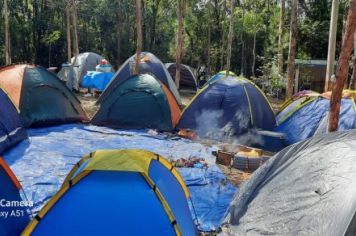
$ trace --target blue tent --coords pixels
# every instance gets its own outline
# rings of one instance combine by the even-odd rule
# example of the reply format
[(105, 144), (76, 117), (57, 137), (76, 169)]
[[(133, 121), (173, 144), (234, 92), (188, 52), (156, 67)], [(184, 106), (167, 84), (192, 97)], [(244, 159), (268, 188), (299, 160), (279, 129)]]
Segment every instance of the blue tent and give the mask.
[[(181, 104), (181, 99), (179, 93), (175, 84), (171, 76), (163, 63), (154, 54), (147, 52), (142, 52), (140, 56), (140, 60), (139, 69), (140, 74), (149, 74), (153, 76), (157, 79), (161, 81), (173, 94), (178, 104)], [(112, 80), (99, 98), (99, 103), (103, 99), (110, 95), (112, 91), (116, 89), (116, 88), (121, 82), (119, 81), (125, 80), (133, 75), (134, 70), (136, 62), (136, 54), (127, 59), (114, 76), (113, 80)]]
[(14, 145), (20, 141), (27, 138), (27, 134), (21, 123), (20, 118), (15, 107), (5, 92), (0, 88), (0, 145), (0, 154), (8, 148)]
[[(22, 188), (19, 182), (16, 177), (6, 163), (0, 157), (0, 193), (1, 205), (0, 210), (1, 214), (0, 221), (0, 235), (20, 235), (22, 231), (26, 226), (30, 219), (28, 212), (28, 208), (25, 205), (30, 203), (23, 202), (22, 195), (21, 194)], [(14, 202), (18, 204), (22, 203), (25, 206), (19, 206), (13, 205)]]
[(178, 171), (165, 159), (157, 154), (148, 151), (135, 149), (125, 149), (123, 150), (100, 150), (90, 154), (81, 159), (68, 175), (61, 189), (38, 214), (25, 230), (24, 234), (39, 235), (174, 235), (192, 236), (197, 234), (194, 222), (191, 216), (187, 199), (191, 198), (190, 193)]
[[(225, 77), (226, 75), (226, 71), (221, 71), (219, 72), (210, 78), (207, 82), (207, 84), (210, 84), (220, 79)], [(236, 77), (238, 76), (233, 72), (229, 71), (229, 76)]]
[[(290, 102), (276, 117), (279, 126), (274, 131), (286, 134), (285, 143), (289, 145), (316, 135), (323, 134), (327, 132), (328, 117), (330, 105), (330, 100), (321, 96), (311, 96), (307, 97), (301, 97)], [(354, 99), (348, 98), (343, 98), (341, 101), (339, 126), (339, 130), (345, 130), (354, 129), (356, 126), (356, 112)]]
[(205, 137), (211, 135), (215, 137), (225, 137), (238, 136), (254, 129), (272, 130), (276, 125), (274, 114), (268, 101), (262, 91), (258, 89), (256, 85), (246, 79), (236, 77), (228, 76), (215, 81), (204, 87), (195, 97), (183, 112), (177, 128), (195, 130), (200, 136)]

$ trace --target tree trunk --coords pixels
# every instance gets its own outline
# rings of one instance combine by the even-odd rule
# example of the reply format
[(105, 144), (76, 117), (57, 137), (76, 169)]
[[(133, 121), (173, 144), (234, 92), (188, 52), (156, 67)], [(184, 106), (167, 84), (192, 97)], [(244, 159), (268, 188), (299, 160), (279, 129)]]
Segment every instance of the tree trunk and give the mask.
[(136, 0), (136, 35), (137, 33), (136, 42), (136, 62), (134, 72), (134, 74), (138, 75), (139, 73), (139, 67), (141, 55), (142, 47), (142, 13), (141, 0)]
[(71, 28), (70, 17), (70, 4), (67, 0), (65, 1), (66, 7), (66, 32), (67, 50), (67, 62), (70, 63), (71, 61), (71, 33), (70, 26)]
[(252, 69), (252, 76), (255, 77), (255, 70), (256, 54), (256, 38), (257, 32), (254, 32), (253, 39), (253, 54)]
[(324, 91), (330, 91), (332, 88), (332, 84), (330, 83), (330, 79), (333, 74), (334, 74), (335, 60), (335, 50), (336, 44), (337, 28), (338, 14), (339, 4), (339, 0), (333, 0), (332, 3), (331, 18), (330, 22), (329, 37), (328, 53), (327, 62), (327, 67), (326, 71), (325, 82)]
[(7, 0), (4, 0), (3, 7), (4, 21), (5, 39), (5, 61), (6, 65), (12, 64), (11, 63), (11, 48), (10, 37), (9, 20), (9, 13), (8, 9)]
[(208, 23), (207, 42), (207, 49), (206, 47), (207, 53), (207, 72), (208, 78), (210, 78), (211, 70), (211, 60), (210, 56), (211, 44), (211, 23), (210, 16), (211, 18), (210, 7), (210, 2), (209, 0), (207, 5), (208, 9)]
[(233, 36), (233, 32), (234, 14), (234, 6), (235, 2), (234, 0), (230, 0), (230, 11), (231, 15), (230, 16), (229, 28), (228, 41), (227, 50), (226, 67), (226, 76), (230, 75), (229, 74), (231, 63), (232, 44)]
[(118, 67), (120, 67), (121, 61), (121, 30), (119, 27), (117, 34), (117, 63)]
[(224, 55), (225, 55), (224, 51), (226, 50), (224, 45), (225, 37), (224, 17), (226, 13), (225, 14), (226, 8), (226, 0), (223, 0), (222, 14), (223, 16), (221, 20), (221, 41), (220, 58), (220, 70), (223, 70), (224, 68)]
[(356, 33), (355, 31), (354, 38), (354, 47), (353, 64), (353, 71), (350, 82), (351, 86), (350, 84), (350, 89), (354, 90), (356, 88), (355, 84), (356, 86)]
[(177, 88), (179, 89), (180, 79), (180, 72), (183, 55), (183, 51), (184, 33), (184, 26), (185, 0), (178, 0), (177, 14), (178, 20), (178, 29), (177, 38), (176, 57), (176, 70), (175, 83)]
[(244, 27), (245, 11), (245, 7), (243, 3), (241, 4), (242, 10), (242, 26), (240, 39), (241, 43), (241, 70), (240, 75), (243, 76), (244, 76), (245, 72), (245, 55), (244, 51), (245, 47), (244, 36)]
[(288, 79), (287, 84), (286, 95), (286, 99), (288, 99), (292, 97), (293, 93), (294, 82), (295, 70), (295, 65), (296, 49), (297, 29), (297, 7), (298, 1), (296, 0), (292, 0), (291, 7), (291, 12), (290, 33), (289, 47), (288, 62), (287, 77)]
[(336, 75), (336, 84), (333, 85), (331, 100), (330, 104), (329, 121), (329, 126), (328, 128), (329, 132), (337, 131), (338, 129), (339, 118), (340, 106), (343, 88), (348, 76), (349, 65), (349, 61), (353, 47), (354, 37), (356, 29), (356, 0), (351, 1), (345, 28), (345, 31), (342, 43), (342, 49), (339, 58), (339, 63)]
[(74, 55), (77, 56), (79, 55), (79, 43), (77, 27), (77, 9), (76, 0), (72, 0), (72, 20), (73, 24), (74, 42), (73, 41), (74, 47)]
[(154, 46), (156, 42), (156, 34), (157, 20), (158, 10), (159, 8), (160, 0), (156, 0), (154, 4), (152, 6), (152, 21), (151, 25), (150, 40), (149, 50), (152, 51)]
[(278, 46), (278, 67), (279, 75), (282, 76), (283, 74), (284, 59), (283, 44), (284, 30), (284, 26), (285, 8), (285, 0), (281, 0), (280, 13), (279, 31)]

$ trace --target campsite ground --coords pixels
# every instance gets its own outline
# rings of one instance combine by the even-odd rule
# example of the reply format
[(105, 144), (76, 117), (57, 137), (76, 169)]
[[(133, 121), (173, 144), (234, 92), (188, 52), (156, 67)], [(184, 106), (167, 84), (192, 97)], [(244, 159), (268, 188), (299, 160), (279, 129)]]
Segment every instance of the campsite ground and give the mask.
[[(219, 167), (224, 173), (227, 177), (234, 185), (238, 186), (246, 180), (251, 176), (251, 173), (238, 170), (239, 169), (229, 168), (227, 167), (222, 165), (218, 165)], [(90, 96), (86, 94), (80, 93), (78, 97), (87, 113), (90, 118), (92, 118), (99, 107), (96, 105), (97, 97), (98, 96)], [(187, 105), (194, 96), (196, 94), (186, 91), (182, 91), (184, 92), (181, 92), (182, 104)], [(277, 111), (282, 101), (274, 98), (269, 98), (271, 104), (274, 111)], [(209, 145), (209, 142), (206, 142), (205, 145)]]

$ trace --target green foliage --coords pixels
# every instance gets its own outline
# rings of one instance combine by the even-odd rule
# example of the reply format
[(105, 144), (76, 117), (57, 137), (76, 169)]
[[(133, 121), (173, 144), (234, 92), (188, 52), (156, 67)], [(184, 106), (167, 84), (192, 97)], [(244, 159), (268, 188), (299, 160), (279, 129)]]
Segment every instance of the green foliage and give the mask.
[[(31, 62), (47, 66), (50, 60), (52, 65), (60, 66), (66, 59), (66, 35), (65, 0), (10, 0), (9, 5), (12, 52), (13, 62)], [(278, 51), (279, 1), (245, 0), (236, 2), (234, 14), (234, 33), (232, 49), (231, 70), (248, 77), (252, 76), (253, 50), (253, 38), (256, 34), (256, 69), (255, 73), (258, 81), (262, 81), (273, 89), (282, 89), (284, 78), (279, 78), (275, 61)], [(77, 1), (78, 17), (79, 48), (81, 52), (91, 51), (104, 55), (116, 68), (135, 52), (135, 2), (119, 0), (87, 0)], [(223, 69), (226, 62), (227, 34), (229, 26), (230, 8), (228, 0), (190, 0), (186, 2), (184, 56), (183, 62), (194, 67), (208, 64), (213, 73)], [(175, 60), (177, 24), (176, 14), (177, 0), (143, 0), (143, 51), (150, 51), (158, 56), (164, 62), (170, 62)], [(299, 59), (326, 59), (331, 4), (331, 0), (317, 1), (311, 1), (299, 0), (297, 54)], [(286, 16), (283, 23), (286, 32), (283, 38), (284, 58), (287, 59), (289, 35), (289, 4), (287, 0)], [(337, 41), (341, 42), (342, 24), (345, 1), (340, 1), (340, 6)], [(4, 37), (3, 33), (0, 36), (0, 63), (4, 64)], [(1, 20), (0, 32), (3, 32), (3, 24)], [(210, 28), (210, 42), (208, 33)], [(341, 43), (338, 43), (338, 52)]]

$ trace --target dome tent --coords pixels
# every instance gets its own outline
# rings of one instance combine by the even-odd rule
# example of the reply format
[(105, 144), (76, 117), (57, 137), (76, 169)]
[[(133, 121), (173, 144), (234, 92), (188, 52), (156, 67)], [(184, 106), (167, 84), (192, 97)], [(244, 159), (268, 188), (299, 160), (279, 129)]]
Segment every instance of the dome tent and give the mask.
[(12, 102), (4, 91), (0, 87), (0, 145), (0, 153), (4, 152), (8, 148), (27, 138), (27, 134), (25, 129), (23, 127), (20, 118), (16, 109)]
[[(180, 82), (180, 89), (185, 89), (192, 90), (196, 91), (198, 87), (197, 80), (192, 70), (189, 66), (182, 64), (181, 63), (181, 68), (180, 75), (181, 73)], [(168, 63), (164, 65), (166, 66), (166, 67), (173, 79), (175, 80), (176, 70), (176, 63)]]
[[(151, 53), (147, 52), (142, 52), (140, 56), (141, 60), (140, 59), (139, 74), (148, 74), (152, 75), (159, 80), (171, 91), (179, 105), (181, 105), (181, 101), (179, 93), (173, 80), (171, 76), (165, 66), (156, 56)], [(125, 79), (133, 75), (133, 71), (135, 66), (136, 60), (136, 54), (125, 61), (125, 62), (120, 68), (114, 76), (113, 80), (110, 83), (99, 98), (99, 102), (111, 93), (112, 90), (115, 90), (116, 86), (120, 83), (120, 80)]]
[(34, 126), (40, 126), (58, 124), (73, 122), (81, 122), (87, 120), (86, 115), (79, 101), (75, 96), (60, 80), (56, 75), (39, 66), (27, 65), (12, 65), (10, 66), (2, 67), (0, 70), (0, 87), (2, 87), (20, 111), (20, 115), (25, 127)]
[[(276, 117), (278, 125), (275, 130), (280, 133), (284, 133), (286, 138), (285, 143), (289, 145), (313, 136), (327, 133), (328, 117), (330, 106), (330, 97), (326, 94), (311, 93), (309, 94), (305, 94), (301, 96), (296, 96), (287, 102), (281, 112)], [(356, 128), (356, 104), (349, 91), (345, 91), (341, 101), (340, 112), (340, 116), (338, 130), (347, 130)]]
[[(81, 159), (68, 175), (62, 187), (59, 191), (38, 214), (23, 232), (27, 235), (138, 235), (196, 235), (196, 229), (189, 208), (187, 200), (190, 196), (189, 192), (180, 175), (169, 162), (157, 154), (142, 150), (133, 149), (129, 150), (99, 150)], [(84, 224), (86, 227), (77, 227)]]
[(194, 130), (201, 136), (208, 136), (211, 132), (216, 138), (219, 134), (225, 137), (237, 136), (247, 132), (251, 129), (255, 129), (272, 130), (275, 125), (275, 120), (273, 112), (268, 101), (262, 92), (251, 82), (245, 79), (229, 76), (218, 80), (204, 87), (193, 99), (183, 112), (181, 118), (177, 127), (181, 129), (190, 129)]
[(178, 122), (180, 114), (180, 110), (178, 105), (172, 94), (164, 84), (150, 75), (144, 74), (145, 75), (134, 76), (120, 80), (115, 89), (110, 91), (105, 98), (100, 101), (100, 108), (93, 118), (91, 123), (95, 125), (106, 126), (117, 128), (152, 128), (164, 131), (172, 131)]
[(248, 181), (244, 183), (231, 203), (229, 211), (223, 223), (223, 235), (258, 235), (262, 232), (266, 235), (323, 235), (327, 236), (342, 235), (356, 235), (356, 229), (356, 149), (356, 130), (337, 132), (315, 137), (290, 146), (277, 154), (256, 171)]
[[(220, 79), (225, 77), (226, 75), (226, 71), (220, 71), (209, 79), (206, 84), (210, 84)], [(229, 76), (233, 77), (237, 77), (237, 76), (234, 72), (230, 71), (229, 72)]]
[[(60, 80), (66, 81), (66, 83), (69, 88), (73, 88), (77, 90), (79, 90), (80, 85), (84, 76), (86, 75), (88, 71), (94, 71), (96, 70), (96, 66), (100, 63), (100, 61), (104, 59), (105, 58), (100, 55), (92, 52), (84, 52), (86, 53), (81, 53), (77, 56), (76, 63), (75, 61), (75, 57), (71, 57), (71, 62), (73, 65), (72, 67), (68, 65), (63, 67), (62, 68), (58, 73), (58, 77), (62, 79)], [(68, 78), (73, 75), (73, 80), (74, 84), (70, 84), (71, 82), (72, 81)]]
[[(0, 235), (20, 235), (22, 231), (26, 226), (30, 220), (28, 209), (28, 205), (31, 203), (24, 202), (25, 200), (23, 192), (22, 187), (18, 180), (10, 168), (4, 161), (1, 157), (0, 159), (0, 189), (1, 209), (2, 215), (7, 213), (7, 217), (5, 219), (4, 215), (1, 216), (0, 225)], [(22, 203), (23, 206), (16, 206), (10, 202), (15, 202), (18, 204)], [(17, 213), (21, 214), (16, 216), (12, 215)]]

